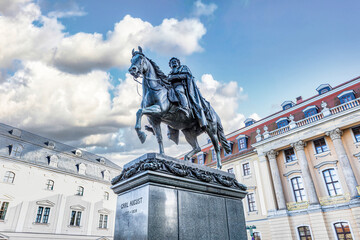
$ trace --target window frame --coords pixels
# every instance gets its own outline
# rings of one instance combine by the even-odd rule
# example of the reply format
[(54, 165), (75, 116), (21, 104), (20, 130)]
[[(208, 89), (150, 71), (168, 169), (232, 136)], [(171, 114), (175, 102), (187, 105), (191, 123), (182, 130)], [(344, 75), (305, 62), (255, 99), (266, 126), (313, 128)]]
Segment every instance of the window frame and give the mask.
[(24, 150), (24, 146), (18, 143), (13, 144), (11, 145), (11, 149), (10, 156), (12, 157), (21, 158), (23, 150)]
[(80, 186), (78, 186), (76, 195), (79, 196), (83, 196), (84, 194), (84, 187)]
[(306, 118), (310, 117), (319, 113), (318, 108), (317, 106), (313, 105), (311, 106), (309, 106), (302, 110), (304, 114), (305, 118)]
[[(201, 165), (205, 165), (205, 161), (206, 159), (205, 158), (206, 156), (204, 152), (201, 152), (197, 154), (197, 164)], [(201, 160), (201, 164), (200, 161), (199, 160)]]
[[(16, 174), (14, 172), (10, 171), (6, 171), (4, 176), (3, 181), (4, 183), (8, 183), (13, 184), (15, 179)], [(13, 174), (12, 175), (12, 176), (9, 175)]]
[(248, 143), (247, 138), (246, 136), (242, 136), (242, 137), (237, 138), (238, 150), (240, 152), (245, 150), (248, 149)]
[(109, 192), (105, 191), (104, 192), (104, 200), (108, 201), (109, 199)]
[(70, 221), (69, 226), (76, 227), (81, 227), (81, 223), (82, 211), (76, 210), (72, 210), (71, 213), (70, 217)]
[(275, 122), (277, 126), (277, 129), (279, 129), (288, 125), (289, 125), (289, 119), (287, 117), (284, 117), (280, 118)]
[(3, 201), (2, 203), (0, 200), (0, 221), (4, 221), (6, 217), (7, 209), (8, 211), (9, 202)]
[[(351, 101), (356, 99), (354, 92), (354, 90), (346, 90), (348, 91), (343, 91), (342, 93), (337, 96), (337, 97), (340, 101), (341, 104), (343, 104)], [(350, 99), (347, 98), (351, 97), (350, 98)]]
[(109, 217), (108, 219), (108, 214), (100, 214), (99, 217), (99, 223), (98, 228), (101, 229), (108, 229), (108, 223)]
[(52, 191), (54, 190), (54, 181), (50, 179), (47, 180), (46, 188), (47, 190)]
[[(331, 151), (330, 150), (330, 149), (327, 142), (325, 137), (320, 137), (322, 138), (319, 138), (312, 140), (312, 142), (314, 149), (315, 154), (319, 154), (327, 152)], [(327, 149), (328, 150), (324, 150), (322, 145), (321, 147), (322, 151), (320, 152), (319, 153), (315, 144), (315, 141), (319, 141), (323, 139), (325, 144), (325, 145)]]
[[(338, 173), (336, 169), (334, 168), (336, 167), (327, 167), (329, 168), (325, 168), (321, 170), (322, 180), (323, 178), (323, 183), (324, 183), (327, 194), (327, 195), (331, 197), (341, 195), (343, 194), (343, 191), (341, 183), (339, 179)], [(326, 181), (324, 174), (325, 171), (330, 171), (328, 170), (333, 170), (337, 179), (337, 181), (340, 187), (340, 192), (342, 193), (331, 196), (329, 191), (328, 184)], [(330, 178), (332, 179), (331, 175)]]
[[(354, 126), (356, 127), (352, 127), (351, 130), (352, 135), (354, 140), (354, 143), (360, 143), (360, 126)], [(358, 135), (356, 135), (356, 132), (355, 134), (354, 129), (358, 129), (359, 131)]]
[(351, 236), (352, 236), (352, 239), (355, 239), (354, 236), (352, 228), (349, 221), (343, 220), (339, 219), (341, 220), (335, 221), (337, 222), (332, 222), (331, 224), (335, 238), (339, 240), (338, 234), (335, 227), (335, 224), (340, 223), (344, 223), (348, 224)]
[(297, 236), (298, 240), (302, 240), (299, 232), (299, 228), (302, 227), (308, 227), (309, 229), (311, 239), (315, 239), (313, 237), (312, 231), (310, 225), (300, 225), (296, 226), (296, 228)]
[[(251, 212), (257, 212), (258, 210), (257, 211), (256, 201), (255, 192), (250, 192), (246, 195), (247, 201), (248, 210), (249, 214)], [(249, 200), (250, 196), (252, 196), (251, 199), (250, 198)]]
[[(293, 147), (289, 148), (283, 150), (284, 160), (285, 164), (292, 163), (292, 162), (296, 162), (298, 160), (297, 157), (296, 153), (295, 152)], [(287, 160), (287, 158), (286, 151), (290, 151), (288, 150), (292, 150), (293, 152), (294, 159), (290, 161)]]
[[(296, 203), (307, 201), (307, 196), (302, 176), (301, 176), (298, 175), (291, 178), (290, 179), (290, 183), (292, 191), (292, 195), (293, 195), (294, 202), (298, 202)], [(299, 187), (298, 189), (294, 189), (294, 187), (293, 180), (296, 179), (301, 179), (301, 185), (304, 187), (300, 188), (298, 180), (296, 180), (297, 186)], [(298, 190), (300, 194), (301, 201), (298, 201), (296, 193)], [(301, 193), (303, 192), (304, 194)]]
[[(243, 177), (250, 176), (251, 176), (251, 171), (250, 162), (244, 162), (246, 163), (242, 163), (242, 175)], [(244, 168), (245, 165), (248, 165), (248, 168)]]
[(217, 157), (216, 152), (213, 146), (210, 150), (211, 150), (212, 158), (211, 156), (212, 162), (213, 162), (217, 161)]
[(229, 168), (228, 167), (227, 172), (230, 173), (235, 174), (234, 169), (233, 167)]
[(51, 208), (46, 206), (38, 206), (36, 214), (35, 222), (33, 223), (40, 224), (49, 224), (49, 220), (50, 212)]

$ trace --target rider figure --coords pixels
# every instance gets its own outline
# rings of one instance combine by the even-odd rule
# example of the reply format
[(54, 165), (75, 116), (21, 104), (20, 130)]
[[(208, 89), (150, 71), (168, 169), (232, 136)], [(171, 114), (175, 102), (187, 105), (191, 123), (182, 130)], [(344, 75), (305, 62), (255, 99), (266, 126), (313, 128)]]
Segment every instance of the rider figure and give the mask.
[(171, 70), (168, 76), (168, 80), (172, 85), (175, 91), (175, 93), (180, 103), (179, 109), (185, 113), (188, 117), (191, 109), (193, 111), (195, 116), (198, 120), (201, 127), (207, 127), (207, 120), (205, 116), (205, 111), (210, 114), (209, 108), (209, 104), (201, 95), (195, 83), (194, 78), (191, 73), (190, 69), (185, 65), (181, 65), (180, 60), (174, 57), (170, 59), (169, 64)]

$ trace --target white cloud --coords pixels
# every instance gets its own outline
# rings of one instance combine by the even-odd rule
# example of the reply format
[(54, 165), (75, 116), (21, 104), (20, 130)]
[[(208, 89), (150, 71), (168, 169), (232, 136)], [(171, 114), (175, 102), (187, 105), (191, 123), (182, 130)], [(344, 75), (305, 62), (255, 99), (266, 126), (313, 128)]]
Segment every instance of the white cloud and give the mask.
[(238, 86), (237, 82), (232, 81), (228, 83), (222, 83), (213, 79), (212, 74), (203, 74), (201, 80), (197, 84), (202, 94), (211, 104), (220, 117), (226, 133), (237, 129), (245, 125), (243, 122), (246, 119), (244, 115), (238, 112), (238, 106), (240, 102), (246, 100), (248, 96), (244, 92), (242, 87)]
[(92, 34), (84, 33), (80, 33), (64, 38), (62, 42), (57, 46), (54, 58), (54, 64), (62, 69), (74, 72), (85, 72), (95, 68), (104, 69), (115, 66), (120, 67), (128, 66), (131, 56), (131, 50), (139, 45), (145, 48), (148, 48), (154, 51), (166, 54), (172, 53), (186, 55), (202, 50), (199, 41), (206, 32), (206, 29), (200, 21), (196, 19), (185, 19), (181, 21), (174, 19), (164, 19), (162, 23), (158, 26), (153, 26), (148, 22), (127, 15), (119, 22), (115, 24), (114, 30), (108, 32), (106, 38), (101, 34), (96, 33)]
[(204, 4), (201, 0), (197, 0), (194, 4), (194, 15), (198, 17), (203, 16), (207, 16), (212, 15), (215, 10), (217, 9), (217, 5), (213, 3), (208, 4)]

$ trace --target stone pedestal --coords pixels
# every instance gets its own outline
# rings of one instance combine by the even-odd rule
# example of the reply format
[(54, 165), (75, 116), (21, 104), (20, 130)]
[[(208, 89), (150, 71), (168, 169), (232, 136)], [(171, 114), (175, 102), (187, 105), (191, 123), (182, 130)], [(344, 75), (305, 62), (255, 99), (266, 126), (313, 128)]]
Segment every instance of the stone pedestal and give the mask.
[(112, 188), (118, 196), (116, 215), (114, 240), (170, 239), (189, 240), (193, 239), (236, 240), (247, 240), (242, 200), (246, 194), (246, 187), (236, 181), (233, 174), (172, 158), (164, 155), (149, 153), (125, 165), (122, 173), (112, 181)]

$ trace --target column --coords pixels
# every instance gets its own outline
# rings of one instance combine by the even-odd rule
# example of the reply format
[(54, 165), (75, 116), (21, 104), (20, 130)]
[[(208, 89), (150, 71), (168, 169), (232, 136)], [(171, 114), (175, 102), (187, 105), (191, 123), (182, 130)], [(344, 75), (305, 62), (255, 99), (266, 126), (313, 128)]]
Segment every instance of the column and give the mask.
[(358, 185), (348, 157), (341, 139), (342, 133), (342, 131), (338, 128), (331, 131), (325, 133), (326, 135), (330, 137), (334, 145), (335, 150), (341, 167), (346, 181), (346, 183), (350, 192), (351, 198), (353, 198), (357, 196), (357, 191), (356, 186)]
[(312, 204), (319, 204), (319, 203), (312, 177), (310, 171), (307, 159), (304, 150), (305, 144), (302, 140), (299, 141), (292, 144), (291, 145), (296, 151), (298, 159), (298, 162), (300, 166), (302, 174), (303, 180), (308, 197), (309, 203)]
[(274, 193), (274, 189), (272, 180), (270, 174), (269, 164), (264, 153), (258, 153), (260, 174), (256, 176), (256, 180), (257, 179), (259, 178), (261, 183), (262, 183), (262, 187), (264, 194), (264, 198), (266, 201), (266, 205), (267, 211), (271, 212), (272, 211), (276, 211), (276, 199)]
[(279, 153), (273, 150), (272, 150), (267, 153), (267, 158), (268, 156), (271, 172), (272, 178), (273, 180), (275, 193), (278, 206), (279, 209), (286, 209), (285, 199), (282, 185), (279, 171), (276, 159), (276, 157), (278, 154)]

